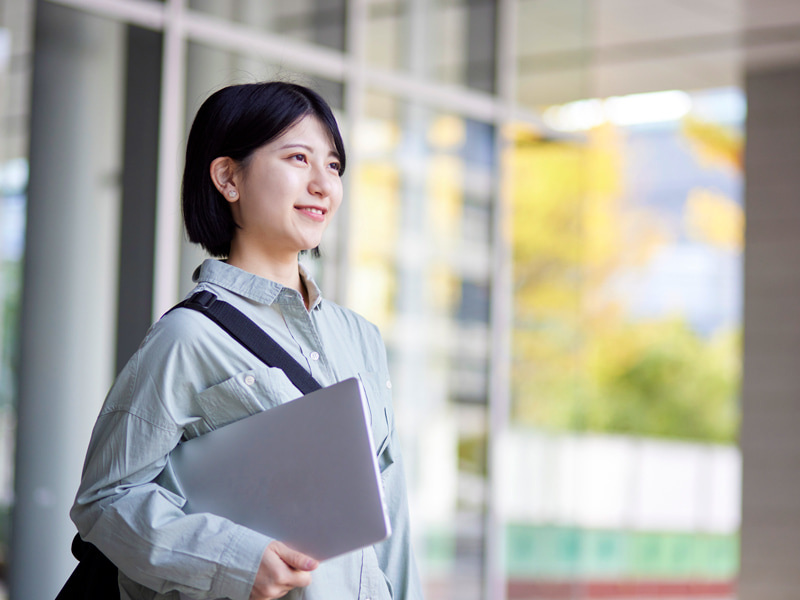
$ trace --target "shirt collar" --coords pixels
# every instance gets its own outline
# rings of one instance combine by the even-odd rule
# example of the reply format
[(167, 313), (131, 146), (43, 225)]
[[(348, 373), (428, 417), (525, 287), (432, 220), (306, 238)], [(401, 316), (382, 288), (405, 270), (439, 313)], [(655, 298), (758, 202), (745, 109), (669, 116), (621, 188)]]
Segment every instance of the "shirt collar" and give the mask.
[[(192, 280), (198, 283), (208, 282), (225, 288), (234, 293), (263, 304), (272, 304), (278, 297), (283, 290), (292, 290), (276, 282), (258, 276), (216, 259), (206, 259), (194, 272)], [(299, 274), (306, 287), (309, 297), (309, 304), (310, 310), (319, 307), (322, 297), (320, 289), (305, 266), (298, 262)]]

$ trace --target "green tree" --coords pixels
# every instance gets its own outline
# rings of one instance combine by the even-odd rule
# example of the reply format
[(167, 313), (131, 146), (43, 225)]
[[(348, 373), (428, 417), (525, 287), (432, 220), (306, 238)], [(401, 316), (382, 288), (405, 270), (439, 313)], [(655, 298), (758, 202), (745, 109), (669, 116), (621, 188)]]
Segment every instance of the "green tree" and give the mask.
[[(504, 158), (513, 213), (511, 236), (514, 250), (514, 318), (512, 379), (513, 417), (517, 422), (545, 428), (623, 433), (720, 442), (733, 441), (738, 427), (738, 335), (728, 330), (706, 340), (678, 317), (639, 322), (628, 321), (624, 305), (610, 290), (609, 279), (622, 269), (646, 264), (653, 252), (671, 236), (651, 213), (624, 205), (624, 157), (619, 130), (606, 125), (588, 133), (586, 140), (551, 142), (517, 132), (514, 143)], [(705, 202), (702, 210), (729, 210), (726, 204)]]

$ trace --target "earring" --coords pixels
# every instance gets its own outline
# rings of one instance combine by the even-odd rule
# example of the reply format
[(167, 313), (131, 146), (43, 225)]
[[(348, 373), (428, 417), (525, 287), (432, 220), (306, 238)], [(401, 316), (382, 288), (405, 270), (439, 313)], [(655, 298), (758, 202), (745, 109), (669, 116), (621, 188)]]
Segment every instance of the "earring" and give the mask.
[(236, 198), (237, 194), (236, 190), (231, 189), (231, 190), (228, 191), (228, 194), (230, 198)]

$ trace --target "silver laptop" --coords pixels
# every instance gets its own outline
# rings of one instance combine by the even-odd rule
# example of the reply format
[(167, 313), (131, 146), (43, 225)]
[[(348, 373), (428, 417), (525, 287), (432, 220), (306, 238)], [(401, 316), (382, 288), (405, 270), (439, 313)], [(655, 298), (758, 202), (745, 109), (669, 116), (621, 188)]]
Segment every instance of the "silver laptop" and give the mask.
[(384, 502), (363, 389), (358, 379), (351, 378), (297, 399), (235, 422), (181, 444), (171, 453), (171, 462), (187, 500), (184, 510), (191, 513), (213, 513), (282, 541), (291, 547), (319, 560), (325, 559), (381, 541), (390, 535), (391, 529)]

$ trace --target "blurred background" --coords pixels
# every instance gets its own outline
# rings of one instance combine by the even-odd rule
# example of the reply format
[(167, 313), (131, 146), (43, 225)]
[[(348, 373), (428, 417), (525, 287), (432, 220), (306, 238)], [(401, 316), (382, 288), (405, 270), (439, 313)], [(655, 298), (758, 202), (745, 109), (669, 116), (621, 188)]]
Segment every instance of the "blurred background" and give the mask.
[(798, 597), (800, 412), (800, 329), (796, 300), (800, 294), (800, 2), (782, 0), (0, 0), (0, 573), (2, 596), (20, 600), (52, 599), (76, 563), (68, 551), (74, 529), (68, 518), (91, 428), (108, 387), (151, 323), (191, 288), (190, 274), (204, 256), (182, 236), (178, 198), (183, 146), (192, 116), (206, 96), (227, 84), (277, 78), (312, 85), (334, 106), (347, 144), (346, 200), (313, 268), (326, 296), (359, 312), (379, 325), (388, 347), (397, 419), (405, 453), (416, 553), (428, 600), (651, 599), (781, 600)]

